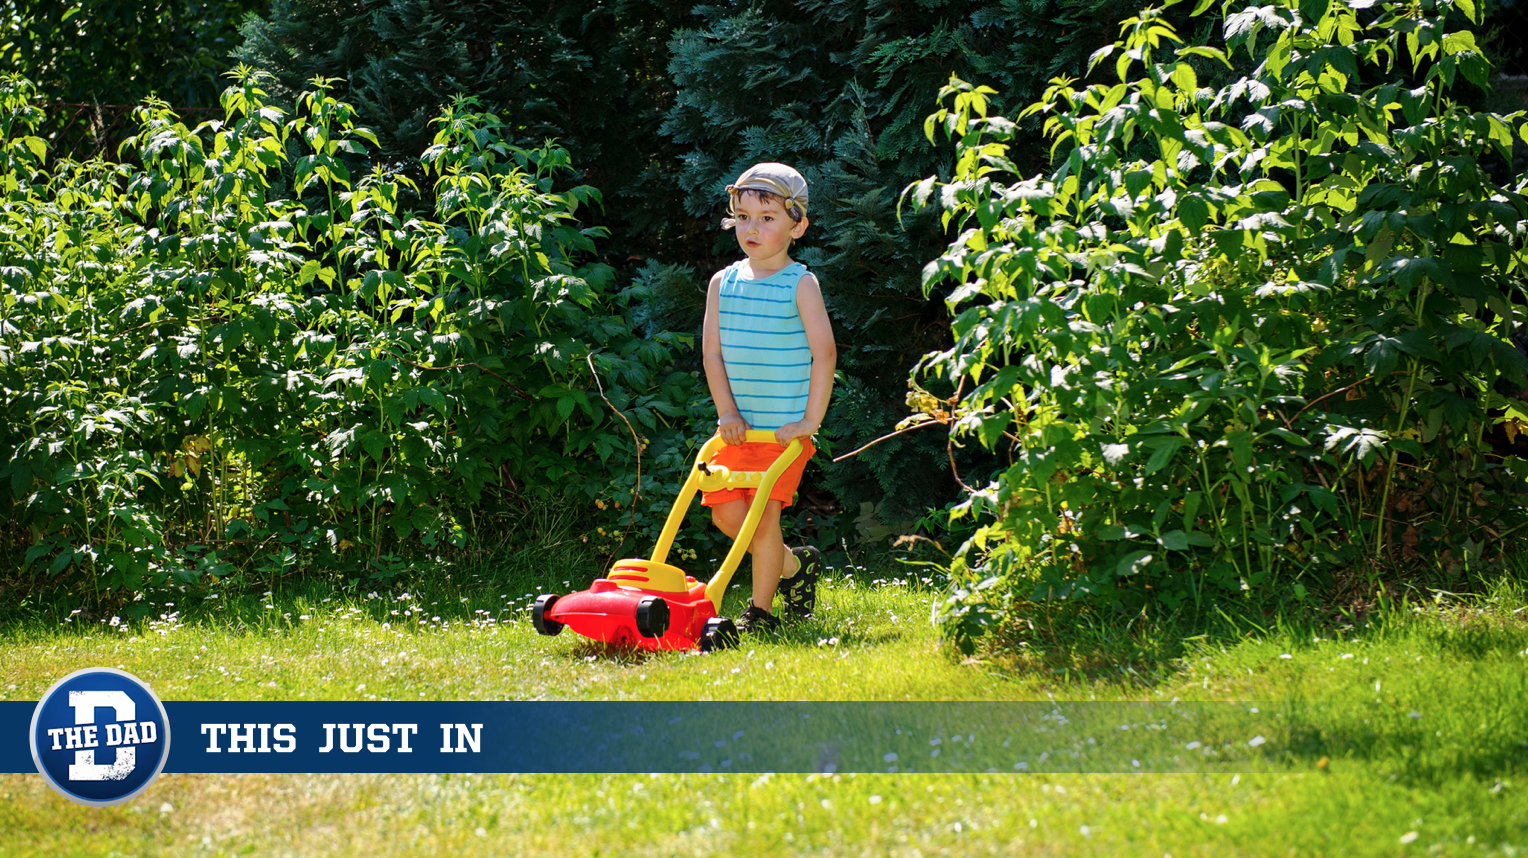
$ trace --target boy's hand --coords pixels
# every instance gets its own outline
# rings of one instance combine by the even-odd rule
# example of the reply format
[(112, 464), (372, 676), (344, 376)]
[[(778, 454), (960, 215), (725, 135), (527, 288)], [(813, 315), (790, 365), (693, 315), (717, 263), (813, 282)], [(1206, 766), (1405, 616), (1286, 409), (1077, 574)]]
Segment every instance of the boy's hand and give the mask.
[(725, 443), (729, 445), (738, 445), (744, 443), (749, 425), (740, 415), (733, 413), (721, 417), (719, 420), (717, 434), (721, 436)]
[(775, 431), (776, 440), (782, 446), (786, 446), (797, 437), (807, 441), (814, 434), (818, 427), (806, 421), (802, 420), (786, 424)]

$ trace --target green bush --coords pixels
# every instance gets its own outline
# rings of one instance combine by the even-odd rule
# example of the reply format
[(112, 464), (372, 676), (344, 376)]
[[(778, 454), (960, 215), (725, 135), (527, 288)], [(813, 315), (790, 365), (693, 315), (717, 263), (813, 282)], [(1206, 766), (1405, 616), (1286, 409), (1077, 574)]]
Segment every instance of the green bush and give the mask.
[(141, 108), (129, 164), (59, 162), (46, 173), (31, 86), (13, 75), (0, 82), (0, 383), (0, 501), (6, 536), (34, 568), (57, 576), (72, 570), (108, 590), (248, 572), (278, 576), (300, 563), (382, 577), (404, 571), (407, 557), (448, 550), (489, 527), (481, 518), (528, 492), (592, 500), (634, 462), (639, 433), (657, 433), (695, 397), (696, 379), (666, 370), (682, 336), (633, 333), (607, 266), (586, 262), (598, 231), (578, 226), (577, 211), (600, 196), (587, 185), (557, 190), (553, 179), (568, 168), (567, 152), (551, 144), (530, 151), (507, 144), (500, 121), (460, 99), (438, 118), (433, 143), (418, 160), (433, 185), (434, 211), (413, 213), (398, 205), (409, 179), (381, 170), (352, 178), (341, 159), (373, 138), (319, 78), (288, 114), (268, 103), (254, 75), (244, 70), (222, 97), (228, 118), (188, 129), (158, 100)]
[(1076, 599), (1117, 611), (1200, 609), (1251, 594), (1303, 598), (1317, 586), (1361, 587), (1374, 575), (1489, 568), (1524, 532), (1522, 463), (1506, 466), (1482, 438), (1492, 424), (1521, 428), (1527, 361), (1513, 342), (1525, 320), (1523, 267), (1528, 261), (1528, 179), (1510, 172), (1515, 137), (1528, 141), (1522, 117), (1467, 113), (1447, 95), (1458, 76), (1483, 84), (1486, 70), (1470, 28), (1480, 22), (1471, 0), (1417, 4), (1288, 0), (1270, 5), (1226, 4), (1223, 43), (1250, 61), (1252, 72), (1221, 87), (1200, 87), (1207, 68), (1231, 66), (1226, 53), (1208, 44), (1185, 45), (1155, 9), (1124, 21), (1125, 38), (1093, 58), (1120, 80), (1081, 87), (1062, 77), (1023, 115), (1042, 117), (1053, 140), (1053, 171), (1020, 181), (1009, 154), (1015, 123), (986, 112), (988, 89), (953, 80), (941, 96), (954, 101), (927, 120), (955, 138), (956, 171), (948, 183), (931, 177), (909, 189), (916, 201), (936, 201), (960, 236), (925, 271), (926, 284), (950, 286), (955, 346), (925, 359), (927, 374), (961, 385), (954, 432), (996, 451), (1008, 464), (991, 481), (973, 488), (961, 511), (983, 522), (955, 563), (952, 593), (935, 609), (951, 636), (964, 641), (996, 622), (1013, 631), (1036, 600)]

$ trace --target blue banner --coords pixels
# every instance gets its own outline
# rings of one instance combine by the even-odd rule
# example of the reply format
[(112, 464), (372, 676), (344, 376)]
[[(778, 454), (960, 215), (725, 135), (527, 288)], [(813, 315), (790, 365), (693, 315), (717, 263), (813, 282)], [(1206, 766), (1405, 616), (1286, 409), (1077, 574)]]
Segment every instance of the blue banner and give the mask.
[[(1288, 724), (1286, 717), (1242, 704), (1052, 702), (222, 702), (165, 701), (171, 739), (164, 771), (177, 773), (810, 772), (1176, 772), (1236, 770), (1277, 751)], [(36, 772), (28, 740), (35, 703), (0, 701), (0, 772)]]

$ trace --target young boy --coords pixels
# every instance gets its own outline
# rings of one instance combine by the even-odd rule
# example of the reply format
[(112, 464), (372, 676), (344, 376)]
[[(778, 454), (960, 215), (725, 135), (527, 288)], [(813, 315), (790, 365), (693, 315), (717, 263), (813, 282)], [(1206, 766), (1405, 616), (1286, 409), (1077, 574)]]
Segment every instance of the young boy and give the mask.
[[(736, 621), (739, 631), (774, 630), (782, 623), (770, 610), (777, 591), (784, 597), (784, 613), (792, 617), (809, 617), (814, 608), (821, 555), (814, 546), (786, 550), (780, 528), (781, 509), (791, 504), (806, 463), (815, 450), (809, 439), (818, 429), (829, 405), (836, 363), (836, 347), (817, 279), (789, 256), (790, 242), (801, 237), (809, 225), (807, 181), (795, 169), (779, 163), (761, 163), (745, 171), (728, 189), (731, 204), (723, 228), (733, 229), (746, 258), (716, 273), (710, 280), (704, 321), (703, 352), (707, 381), (719, 414), (718, 433), (727, 444), (714, 461), (733, 470), (764, 471), (793, 439), (801, 439), (803, 454), (777, 481), (752, 541), (753, 585), (751, 604)], [(740, 531), (755, 492), (746, 488), (704, 493), (703, 504), (711, 508), (716, 525), (734, 539)], [(745, 431), (772, 430), (778, 443), (744, 443)]]

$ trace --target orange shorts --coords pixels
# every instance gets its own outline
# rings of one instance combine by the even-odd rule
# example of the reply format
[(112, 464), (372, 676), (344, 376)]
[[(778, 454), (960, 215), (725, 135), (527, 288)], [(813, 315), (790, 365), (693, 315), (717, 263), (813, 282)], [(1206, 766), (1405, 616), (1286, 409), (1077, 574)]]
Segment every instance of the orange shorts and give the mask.
[[(746, 442), (739, 445), (724, 445), (713, 457), (709, 464), (722, 465), (734, 471), (766, 471), (785, 449), (780, 444), (767, 442), (759, 443)], [(815, 447), (808, 439), (802, 439), (803, 452), (778, 478), (769, 495), (770, 499), (781, 501), (784, 508), (791, 505), (808, 461), (815, 452)], [(751, 502), (756, 494), (756, 489), (732, 488), (714, 492), (703, 492), (702, 505), (710, 507), (736, 500)]]

